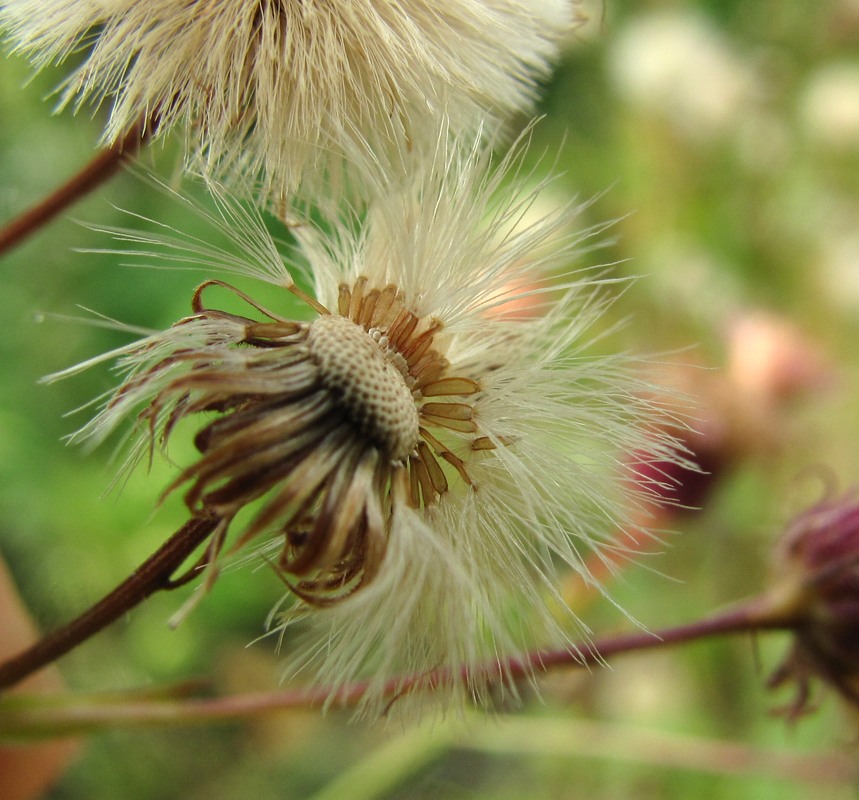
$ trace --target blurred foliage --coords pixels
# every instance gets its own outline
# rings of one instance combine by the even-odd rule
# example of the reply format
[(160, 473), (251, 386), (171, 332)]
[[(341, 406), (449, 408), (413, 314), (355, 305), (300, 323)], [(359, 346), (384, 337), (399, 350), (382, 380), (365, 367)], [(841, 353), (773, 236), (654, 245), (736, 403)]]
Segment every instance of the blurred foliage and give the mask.
[[(562, 173), (553, 186), (560, 203), (570, 195), (591, 199), (582, 223), (615, 220), (609, 244), (587, 257), (610, 264), (614, 274), (643, 276), (618, 301), (612, 312), (631, 319), (619, 338), (631, 351), (672, 353), (665, 360), (702, 366), (684, 386), (696, 395), (702, 418), (736, 430), (724, 471), (701, 512), (670, 521), (666, 547), (625, 568), (610, 590), (614, 600), (650, 629), (687, 621), (762, 588), (772, 543), (785, 520), (830, 485), (844, 489), (857, 483), (859, 280), (859, 10), (856, 0), (786, 3), (769, 0), (612, 0), (590, 7), (592, 21), (572, 38), (545, 95), (530, 157)], [(788, 644), (778, 636), (715, 642), (619, 659), (610, 669), (552, 674), (509, 722), (479, 719), (416, 728), (347, 722), (348, 713), (304, 711), (212, 728), (118, 732), (95, 736), (50, 796), (51, 800), (301, 798), (627, 798), (807, 798), (820, 796), (820, 772), (783, 769), (765, 753), (788, 746), (813, 755), (856, 746), (847, 715), (829, 695), (816, 713), (790, 729), (768, 712), (790, 698), (766, 694), (763, 684)], [(104, 235), (62, 219), (5, 258), (0, 271), (0, 316), (8, 325), (0, 343), (0, 547), (37, 619), (47, 628), (67, 619), (127, 574), (183, 521), (175, 498), (153, 514), (152, 505), (170, 471), (162, 463), (134, 473), (122, 490), (103, 495), (116, 469), (107, 447), (88, 455), (60, 443), (89, 413), (64, 416), (113, 384), (107, 369), (45, 387), (38, 378), (126, 341), (124, 334), (60, 318), (86, 315), (77, 304), (132, 325), (161, 328), (185, 314), (198, 274), (125, 268), (114, 257), (84, 252), (109, 246)], [(129, 687), (206, 675), (221, 692), (275, 688), (280, 677), (273, 640), (256, 640), (282, 587), (271, 570), (246, 568), (227, 573), (201, 607), (175, 632), (163, 624), (183, 598), (159, 596), (64, 660), (64, 673), (73, 688)], [(12, 56), (0, 69), (0, 219), (6, 219), (44, 194), (91, 156), (101, 131), (102, 113), (50, 116), (50, 94), (62, 74), (48, 70), (32, 78), (28, 65)], [(787, 365), (810, 373), (775, 406), (761, 406), (755, 388), (761, 375), (739, 323), (761, 312), (804, 344)], [(186, 228), (195, 224), (130, 172), (119, 177), (74, 208), (70, 217), (102, 225), (127, 224), (119, 208)], [(631, 625), (610, 602), (576, 600), (595, 636)], [(150, 147), (142, 163), (169, 181), (178, 174), (178, 142)], [(837, 780), (825, 789), (828, 798), (854, 796)], [(713, 744), (724, 740), (740, 747), (730, 758)]]

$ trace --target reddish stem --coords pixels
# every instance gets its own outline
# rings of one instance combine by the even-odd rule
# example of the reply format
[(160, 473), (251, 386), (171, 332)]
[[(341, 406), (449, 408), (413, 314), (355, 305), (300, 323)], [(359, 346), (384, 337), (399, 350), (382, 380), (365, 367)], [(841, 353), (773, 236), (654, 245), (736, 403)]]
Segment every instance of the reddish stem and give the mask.
[(170, 579), (183, 562), (216, 530), (220, 520), (217, 516), (194, 517), (173, 535), (128, 578), (92, 607), (65, 626), (47, 635), (26, 650), (0, 664), (0, 689), (8, 688), (64, 655), (158, 591), (172, 589), (186, 580), (181, 578), (176, 582)]
[[(238, 719), (261, 713), (326, 704), (349, 706), (358, 704), (370, 688), (369, 680), (351, 684), (335, 692), (329, 687), (255, 693), (217, 698), (156, 699), (131, 696), (125, 701), (121, 695), (83, 696), (71, 703), (67, 697), (59, 704), (48, 703), (44, 706), (7, 710), (0, 725), (0, 732), (32, 735), (41, 731), (50, 735), (108, 726), (127, 725), (190, 724)], [(383, 695), (393, 701), (412, 691), (429, 690), (452, 680), (516, 680), (560, 666), (581, 667), (604, 663), (605, 659), (625, 653), (679, 644), (720, 635), (796, 628), (798, 621), (768, 613), (755, 600), (716, 616), (652, 633), (640, 631), (568, 648), (526, 654), (455, 671), (440, 669), (421, 674), (391, 679), (384, 686)]]
[(63, 211), (107, 181), (128, 161), (135, 157), (150, 132), (152, 120), (141, 119), (123, 137), (110, 146), (102, 150), (75, 175), (38, 203), (0, 228), (0, 255), (16, 246)]
[[(730, 609), (719, 615), (655, 632), (642, 631), (606, 638), (600, 641), (579, 644), (574, 647), (528, 653), (522, 656), (493, 661), (477, 668), (461, 668), (455, 677), (449, 670), (435, 670), (428, 673), (390, 681), (385, 688), (385, 694), (394, 697), (416, 690), (429, 689), (449, 681), (454, 677), (461, 681), (482, 679), (489, 681), (503, 679), (516, 680), (560, 666), (575, 666), (582, 667), (603, 664), (607, 659), (620, 654), (680, 644), (714, 636), (770, 630), (793, 629), (798, 622), (787, 618), (762, 614), (757, 603), (753, 602)], [(368, 688), (365, 684), (348, 687), (336, 696), (336, 702), (351, 704), (358, 702)]]

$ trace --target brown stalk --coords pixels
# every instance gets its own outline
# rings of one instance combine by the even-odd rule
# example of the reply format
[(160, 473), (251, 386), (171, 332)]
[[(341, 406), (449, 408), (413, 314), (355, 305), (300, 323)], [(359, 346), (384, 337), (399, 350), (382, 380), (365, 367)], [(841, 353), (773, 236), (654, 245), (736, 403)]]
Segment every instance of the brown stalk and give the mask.
[[(106, 702), (97, 695), (83, 695), (72, 701), (64, 697), (60, 706), (49, 697), (44, 707), (6, 709), (0, 721), (0, 735), (52, 735), (123, 726), (196, 724), (235, 720), (283, 710), (319, 706), (356, 706), (370, 689), (371, 681), (359, 681), (334, 690), (330, 687), (301, 688), (218, 697), (138, 698), (134, 694), (109, 696)], [(484, 681), (488, 684), (501, 680), (518, 680), (559, 668), (583, 668), (603, 664), (619, 655), (680, 645), (721, 636), (795, 630), (800, 621), (774, 611), (756, 598), (710, 617), (653, 632), (637, 631), (555, 650), (533, 651), (524, 655), (492, 660), (482, 665), (453, 669), (437, 668), (424, 673), (396, 677), (387, 681), (382, 692), (392, 704), (407, 694), (416, 691), (430, 691), (447, 683)]]
[(200, 569), (193, 569), (174, 580), (172, 576), (193, 552), (211, 536), (221, 522), (220, 516), (207, 515), (192, 518), (174, 534), (127, 579), (89, 609), (66, 625), (45, 636), (29, 648), (0, 664), (0, 690), (10, 687), (74, 649), (159, 590), (170, 590), (189, 581), (200, 574)]
[(0, 228), (0, 256), (21, 243), (63, 211), (110, 179), (124, 164), (134, 158), (149, 135), (155, 122), (154, 118), (141, 118), (123, 137), (110, 146), (102, 150), (76, 174), (36, 204)]

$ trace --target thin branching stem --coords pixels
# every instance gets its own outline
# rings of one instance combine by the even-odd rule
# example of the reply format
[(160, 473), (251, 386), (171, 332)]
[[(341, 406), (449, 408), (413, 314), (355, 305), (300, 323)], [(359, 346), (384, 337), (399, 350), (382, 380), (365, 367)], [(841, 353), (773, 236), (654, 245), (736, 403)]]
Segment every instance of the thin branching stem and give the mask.
[[(357, 705), (369, 689), (369, 682), (355, 682), (333, 693), (329, 687), (303, 688), (210, 698), (177, 698), (139, 697), (134, 694), (92, 695), (37, 699), (22, 705), (17, 697), (15, 705), (0, 709), (0, 736), (60, 735), (110, 727), (195, 724), (234, 720), (279, 711), (327, 704), (344, 707)], [(597, 665), (621, 654), (676, 645), (723, 635), (794, 629), (800, 621), (770, 611), (756, 599), (708, 618), (654, 632), (640, 631), (555, 650), (537, 651), (521, 656), (489, 662), (481, 666), (459, 669), (456, 674), (441, 669), (389, 680), (383, 692), (393, 702), (412, 691), (429, 691), (440, 684), (454, 680), (482, 681), (515, 680), (560, 667), (579, 668)]]
[(151, 130), (151, 124), (142, 119), (120, 139), (110, 146), (103, 149), (77, 173), (43, 199), (0, 228), (0, 255), (4, 254), (50, 222), (59, 214), (110, 179), (124, 164), (136, 156)]
[(212, 515), (193, 517), (173, 535), (129, 577), (92, 607), (63, 627), (46, 635), (29, 648), (0, 664), (0, 690), (10, 687), (74, 649), (159, 590), (173, 589), (186, 580), (174, 581), (172, 577), (183, 563), (208, 539), (219, 525), (220, 518)]

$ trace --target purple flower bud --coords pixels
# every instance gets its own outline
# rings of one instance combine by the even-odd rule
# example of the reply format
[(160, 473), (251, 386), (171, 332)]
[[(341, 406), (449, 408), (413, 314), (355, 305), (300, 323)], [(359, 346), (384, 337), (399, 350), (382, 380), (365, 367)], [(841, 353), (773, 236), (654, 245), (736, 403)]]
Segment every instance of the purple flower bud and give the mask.
[(823, 501), (802, 513), (789, 525), (777, 552), (775, 589), (784, 591), (785, 608), (797, 618), (794, 643), (787, 657), (768, 681), (772, 688), (793, 680), (798, 690), (795, 699), (784, 711), (791, 719), (810, 711), (810, 692), (812, 679), (818, 678), (835, 688), (850, 703), (859, 706), (859, 499), (849, 494), (832, 500)]

